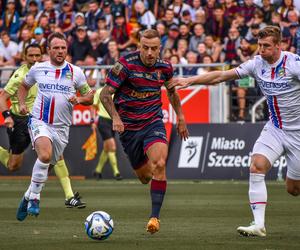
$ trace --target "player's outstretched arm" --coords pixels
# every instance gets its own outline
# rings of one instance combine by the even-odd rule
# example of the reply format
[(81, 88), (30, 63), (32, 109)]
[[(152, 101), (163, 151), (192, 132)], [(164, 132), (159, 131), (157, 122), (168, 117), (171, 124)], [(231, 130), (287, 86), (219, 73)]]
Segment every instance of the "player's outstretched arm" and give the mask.
[(113, 130), (122, 133), (120, 132), (124, 132), (124, 125), (117, 111), (113, 102), (112, 96), (115, 92), (115, 89), (108, 85), (106, 85), (102, 90), (100, 94), (100, 100), (102, 103), (104, 107), (109, 114), (112, 119), (113, 125)]
[(30, 86), (27, 86), (23, 81), (19, 88), (17, 94), (18, 99), (20, 108), (20, 114), (25, 115), (29, 113), (28, 107), (26, 105), (25, 100), (28, 94), (28, 92), (30, 88)]
[(230, 80), (238, 79), (238, 76), (234, 68), (229, 70), (223, 71), (213, 71), (203, 74), (185, 78), (173, 78), (167, 86), (169, 89), (177, 86), (181, 88), (183, 88), (196, 84), (207, 85), (211, 85), (219, 83)]
[(184, 140), (185, 140), (188, 138), (189, 134), (186, 124), (179, 96), (175, 88), (171, 88), (173, 89), (167, 89), (168, 97), (169, 100), (177, 116), (177, 131), (180, 137)]

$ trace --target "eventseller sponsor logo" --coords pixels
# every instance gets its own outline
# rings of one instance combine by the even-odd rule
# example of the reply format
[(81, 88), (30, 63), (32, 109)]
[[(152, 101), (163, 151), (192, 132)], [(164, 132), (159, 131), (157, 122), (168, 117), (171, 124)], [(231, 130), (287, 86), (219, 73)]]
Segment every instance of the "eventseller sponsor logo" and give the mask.
[(201, 153), (202, 146), (203, 142), (203, 137), (194, 136), (190, 136), (188, 140), (182, 142), (181, 147), (179, 160), (178, 167), (181, 168), (199, 168), (199, 164)]

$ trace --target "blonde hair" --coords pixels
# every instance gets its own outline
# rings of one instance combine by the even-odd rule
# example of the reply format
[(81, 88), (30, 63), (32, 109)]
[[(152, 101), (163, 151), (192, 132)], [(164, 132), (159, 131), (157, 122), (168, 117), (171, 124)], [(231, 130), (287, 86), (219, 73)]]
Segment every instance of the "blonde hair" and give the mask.
[(276, 44), (278, 44), (280, 43), (282, 38), (281, 33), (281, 31), (279, 27), (277, 26), (273, 26), (269, 25), (261, 29), (258, 34), (258, 38), (260, 39), (265, 38), (271, 36), (273, 38), (273, 42)]

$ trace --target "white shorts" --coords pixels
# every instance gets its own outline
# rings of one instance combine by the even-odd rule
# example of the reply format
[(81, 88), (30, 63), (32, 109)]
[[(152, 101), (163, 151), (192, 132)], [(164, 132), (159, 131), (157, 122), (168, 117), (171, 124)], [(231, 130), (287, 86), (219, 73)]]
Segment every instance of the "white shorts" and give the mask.
[(287, 177), (294, 180), (300, 180), (300, 130), (294, 130), (290, 131), (284, 130), (277, 128), (269, 121), (264, 127), (259, 137), (254, 145), (252, 154), (260, 154), (265, 156), (269, 161), (273, 165), (276, 160), (282, 155), (285, 155), (286, 160), (287, 164)]
[(40, 137), (46, 137), (50, 139), (52, 143), (52, 157), (50, 163), (50, 164), (55, 165), (56, 163), (59, 159), (59, 157), (63, 155), (63, 152), (65, 148), (68, 143), (69, 131), (69, 127), (67, 126), (59, 126), (61, 127), (50, 125), (40, 120), (34, 118), (30, 118), (28, 125), (29, 129), (29, 133), (30, 135), (33, 147), (34, 149), (34, 144), (36, 140)]

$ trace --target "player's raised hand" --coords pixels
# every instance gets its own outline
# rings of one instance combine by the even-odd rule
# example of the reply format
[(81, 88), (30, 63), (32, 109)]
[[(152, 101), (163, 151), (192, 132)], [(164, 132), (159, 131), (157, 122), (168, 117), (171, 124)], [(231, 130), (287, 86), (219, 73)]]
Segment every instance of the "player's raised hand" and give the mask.
[(190, 78), (174, 77), (174, 79), (173, 77), (167, 85), (167, 88), (170, 89), (174, 87), (178, 87), (180, 88), (178, 89), (185, 88), (191, 85), (193, 83), (188, 79)]
[(120, 118), (119, 117), (115, 117), (115, 119), (114, 117), (112, 121), (113, 123), (113, 128), (112, 126), (113, 131), (116, 131), (120, 133), (124, 132), (124, 125)]
[(186, 123), (184, 119), (178, 119), (177, 124), (176, 126), (178, 135), (182, 138), (181, 139), (185, 140), (188, 139), (189, 133), (188, 129), (187, 128)]
[(25, 115), (27, 115), (29, 112), (28, 107), (24, 104), (20, 104), (20, 114)]

